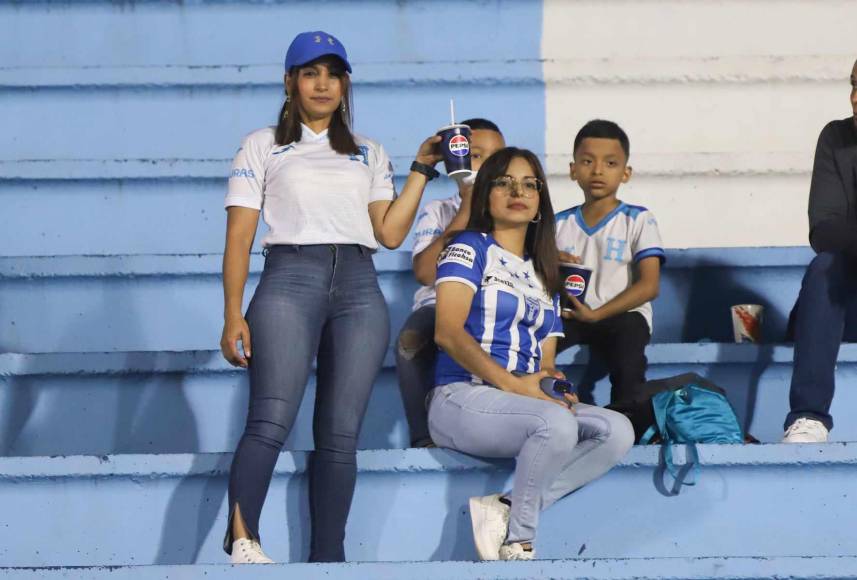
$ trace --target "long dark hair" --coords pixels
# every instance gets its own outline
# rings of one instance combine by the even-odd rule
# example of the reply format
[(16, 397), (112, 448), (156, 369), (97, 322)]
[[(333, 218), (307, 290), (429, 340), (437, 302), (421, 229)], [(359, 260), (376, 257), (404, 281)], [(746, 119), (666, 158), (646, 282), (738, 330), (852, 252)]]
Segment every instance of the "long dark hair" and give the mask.
[(289, 71), (287, 90), (288, 98), (284, 101), (279, 114), (275, 136), (276, 144), (281, 145), (286, 145), (300, 140), (302, 133), (297, 79), (300, 69), (319, 64), (327, 65), (330, 75), (340, 78), (342, 87), (342, 101), (346, 106), (346, 111), (343, 115), (341, 105), (334, 110), (328, 132), (328, 136), (332, 149), (341, 154), (358, 154), (359, 150), (350, 129), (352, 122), (352, 95), (350, 77), (341, 59), (335, 56), (327, 55), (300, 66), (292, 67)]
[(468, 230), (490, 233), (494, 230), (494, 220), (490, 213), (490, 204), (489, 197), (493, 186), (492, 181), (505, 174), (513, 158), (521, 158), (529, 164), (535, 176), (544, 184), (539, 194), (538, 221), (528, 225), (525, 241), (525, 250), (534, 263), (534, 269), (550, 296), (561, 291), (561, 279), (559, 273), (559, 258), (556, 238), (555, 217), (550, 198), (545, 173), (536, 155), (529, 150), (512, 147), (507, 147), (492, 154), (480, 168), (474, 185), (470, 217), (467, 226)]

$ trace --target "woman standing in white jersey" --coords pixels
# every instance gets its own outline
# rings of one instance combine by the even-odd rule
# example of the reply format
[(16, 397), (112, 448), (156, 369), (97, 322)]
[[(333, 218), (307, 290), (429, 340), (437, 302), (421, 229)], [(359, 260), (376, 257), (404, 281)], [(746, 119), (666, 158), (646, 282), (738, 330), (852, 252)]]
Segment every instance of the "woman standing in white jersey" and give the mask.
[(510, 147), (495, 153), (482, 166), (475, 182), (468, 229), (454, 237), (439, 259), (437, 273), (437, 310), (435, 340), (442, 349), (438, 358), (435, 389), (430, 393), (429, 430), (435, 444), (479, 456), (517, 459), (512, 492), (471, 498), (470, 507), (475, 544), (480, 559), (531, 560), (539, 512), (569, 493), (609, 471), (626, 453), (635, 440), (631, 424), (623, 414), (579, 403), (573, 394), (559, 401), (544, 394), (538, 383), (547, 376), (563, 377), (554, 367), (557, 336), (562, 336), (559, 297), (559, 261), (555, 238), (554, 216), (541, 165), (532, 152)]
[[(225, 321), (221, 346), (224, 355), (233, 365), (249, 368), (250, 400), (246, 426), (234, 456), (229, 480), (229, 519), (223, 547), (235, 563), (270, 563), (260, 546), (259, 517), (278, 455), (294, 423), (314, 358), (317, 362), (317, 386), (313, 429), (315, 448), (309, 465), (311, 530), (310, 561), (344, 561), (345, 527), (356, 480), (355, 447), (370, 391), (389, 344), (389, 318), (371, 257), (379, 242), (387, 248), (399, 247), (411, 227), (426, 181), (425, 175), (412, 170), (400, 196), (394, 191), (392, 166), (382, 146), (350, 132), (350, 67), (345, 49), (336, 37), (321, 31), (301, 33), (292, 41), (285, 59), (286, 98), (277, 126), (257, 130), (245, 138), (234, 160), (226, 203), (228, 215), (224, 266)], [(252, 245), (260, 212), (269, 228), (263, 240), (266, 257), (264, 271), (245, 318), (241, 310)], [(414, 164), (434, 165), (440, 158), (432, 152), (438, 137), (424, 142)]]

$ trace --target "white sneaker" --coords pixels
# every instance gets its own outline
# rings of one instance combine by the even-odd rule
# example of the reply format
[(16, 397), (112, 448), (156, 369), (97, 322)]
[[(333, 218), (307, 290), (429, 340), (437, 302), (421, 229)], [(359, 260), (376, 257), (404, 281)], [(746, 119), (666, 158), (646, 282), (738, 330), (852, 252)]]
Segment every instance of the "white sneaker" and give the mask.
[(503, 544), (499, 550), (499, 558), (502, 560), (533, 560), (535, 555), (534, 549), (526, 550), (520, 543), (515, 542), (508, 544)]
[(794, 421), (785, 432), (782, 443), (824, 443), (828, 441), (829, 430), (820, 421), (803, 417)]
[(474, 541), (479, 558), (483, 560), (496, 560), (500, 558), (499, 551), (507, 536), (510, 510), (509, 506), (499, 500), (501, 494), (494, 494), (482, 497), (472, 497), (469, 501), (470, 512)]
[(275, 563), (262, 550), (260, 545), (257, 541), (246, 538), (241, 538), (233, 542), (231, 557), (231, 563), (236, 564), (266, 564)]

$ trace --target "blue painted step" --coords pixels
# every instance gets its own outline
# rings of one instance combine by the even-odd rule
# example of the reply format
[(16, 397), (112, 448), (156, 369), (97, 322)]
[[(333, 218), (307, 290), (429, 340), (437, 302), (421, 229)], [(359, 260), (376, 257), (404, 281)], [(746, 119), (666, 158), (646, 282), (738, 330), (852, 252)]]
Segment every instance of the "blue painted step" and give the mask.
[[(218, 452), (233, 451), (246, 417), (247, 389), (245, 373), (229, 367), (216, 350), (195, 352), (121, 353), (0, 354), (0, 455), (17, 456), (72, 454)], [(740, 419), (756, 437), (773, 443), (781, 438), (783, 421), (788, 409), (788, 392), (791, 376), (792, 348), (784, 346), (719, 344), (658, 344), (648, 347), (649, 377), (656, 378), (692, 371), (708, 377), (725, 387)], [(362, 448), (405, 448), (409, 441), (391, 354), (375, 385), (359, 443)], [(839, 385), (832, 410), (837, 422), (831, 436), (837, 440), (857, 440), (857, 424), (846, 419), (857, 406), (857, 392), (848, 385), (857, 382), (857, 345), (843, 345), (836, 374)], [(311, 421), (315, 384), (312, 377), (286, 449), (312, 449)], [(559, 356), (560, 364), (572, 364), (568, 374), (577, 383), (583, 378), (588, 358), (586, 349), (575, 348)], [(595, 401), (604, 405), (609, 399), (609, 380), (601, 378), (593, 391)]]
[[(823, 445), (700, 445), (703, 467), (697, 484), (672, 497), (663, 496), (653, 484), (659, 455), (656, 447), (635, 447), (619, 466), (602, 479), (556, 504), (542, 517), (536, 546), (542, 559), (594, 558), (807, 557), (857, 556), (857, 539), (852, 532), (857, 510), (853, 496), (857, 465), (857, 445), (832, 443)], [(0, 545), (0, 566), (68, 566), (212, 563), (225, 561), (220, 546), (226, 518), (225, 475), (232, 457), (228, 454), (134, 455), (0, 459), (0, 504), (4, 505), (4, 540)], [(485, 461), (442, 450), (403, 451), (364, 451), (358, 455), (358, 484), (347, 533), (346, 552), (350, 561), (441, 561), (474, 559), (466, 499), (508, 487), (512, 461)], [(307, 553), (306, 453), (281, 454), (260, 526), (266, 550), (277, 561), (305, 561)], [(789, 524), (799, 522), (802, 532), (791, 531)]]
[[(440, 2), (430, 5), (336, 2), (318, 4), (271, 3), (263, 6), (231, 1), (216, 3), (153, 4), (134, 10), (112, 3), (70, 3), (4, 8), (0, 20), (4, 68), (0, 83), (8, 104), (7, 131), (18, 138), (0, 143), (0, 157), (9, 159), (212, 158), (231, 157), (244, 133), (274, 121), (282, 99), (282, 59), (291, 38), (312, 23), (325, 22), (344, 42), (354, 68), (356, 129), (381, 141), (390, 151), (412, 155), (421, 140), (448, 121), (448, 96), (454, 93), (460, 119), (478, 115), (495, 119), (516, 142), (542, 149), (544, 141), (544, 87), (541, 58), (541, 3), (517, 3), (506, 5)], [(499, 38), (515, 35), (515, 43), (492, 42), (479, 47), (446, 24), (451, 7), (462, 21), (478, 21)], [(32, 39), (64, 34), (63, 48), (45, 47)], [(254, 43), (243, 42), (222, 31), (253, 31)], [(57, 115), (54, 124), (45, 120), (41, 108), (47, 104)], [(102, 29), (127, 42), (94, 39)], [(527, 103), (527, 115), (518, 114), (516, 103)]]
[[(0, 258), (0, 352), (54, 352), (160, 350), (206, 350), (218, 346), (222, 325), (221, 255), (154, 255)], [(782, 342), (788, 314), (797, 295), (806, 265), (813, 255), (808, 248), (669, 250), (659, 299), (655, 303), (654, 342), (733, 341), (729, 306), (738, 303), (761, 303), (767, 307), (764, 331), (768, 342)], [(381, 286), (391, 310), (391, 327), (395, 335), (411, 308), (416, 284), (411, 271), (410, 254), (401, 252), (380, 252), (375, 259)], [(255, 256), (250, 267), (252, 273), (246, 294), (248, 302), (262, 266), (261, 256)]]
[(724, 580), (746, 580), (762, 578), (817, 579), (823, 578), (857, 578), (857, 557), (786, 557), (756, 558), (733, 558), (572, 559), (525, 562), (437, 562), (314, 564), (281, 564), (257, 566), (199, 565), (182, 565), (25, 569), (0, 569), (0, 579), (11, 580), (53, 579), (76, 580), (149, 580), (153, 578), (168, 578), (172, 580), (228, 580), (232, 579), (279, 580), (283, 578), (299, 578), (303, 580), (399, 580), (433, 580), (453, 578), (463, 580), (491, 578), (497, 580), (528, 578), (549, 578), (557, 580), (702, 580), (714, 578)]

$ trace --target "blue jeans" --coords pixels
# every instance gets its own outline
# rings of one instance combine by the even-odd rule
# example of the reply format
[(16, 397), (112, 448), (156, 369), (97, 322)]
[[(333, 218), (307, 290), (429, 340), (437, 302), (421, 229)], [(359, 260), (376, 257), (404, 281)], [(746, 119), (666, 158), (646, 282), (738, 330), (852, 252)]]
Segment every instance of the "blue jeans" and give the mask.
[(554, 502), (604, 474), (623, 458), (634, 442), (634, 433), (630, 421), (622, 414), (599, 407), (582, 404), (575, 405), (576, 414), (560, 405), (530, 397), (508, 393), (493, 387), (460, 382), (437, 387), (433, 392), (429, 408), (429, 426), (432, 439), (440, 446), (483, 457), (516, 459), (507, 542), (525, 542), (534, 540), (540, 511), (550, 507)]
[(834, 372), (840, 345), (844, 337), (853, 339), (857, 324), (857, 263), (838, 253), (820, 253), (811, 262), (805, 274), (793, 318), (795, 339), (793, 373), (790, 392), (790, 412), (785, 421), (785, 428), (799, 418), (808, 418), (820, 421), (830, 430), (834, 425), (829, 411), (835, 389)]
[(252, 357), (249, 364), (250, 396), (247, 422), (232, 463), (229, 486), (230, 514), (224, 548), (230, 552), (233, 510), (237, 504), (251, 537), (259, 539), (258, 521), (278, 455), (292, 427), (305, 390), (313, 359), (317, 357), (317, 385), (313, 426), (315, 448), (309, 467), (311, 529), (310, 561), (344, 561), (345, 527), (356, 481), (356, 454), (357, 440), (373, 383), (383, 362), (389, 339), (389, 319), (386, 303), (379, 288), (370, 250), (361, 246), (334, 245), (274, 246), (268, 251), (262, 276), (246, 315), (252, 338)]
[(435, 319), (436, 310), (434, 305), (428, 305), (413, 311), (404, 324), (397, 339), (396, 356), (397, 377), (406, 417), (409, 428), (411, 447), (423, 447), (431, 443), (427, 422), (426, 396), (435, 385), (435, 369), (438, 350), (434, 341)]

